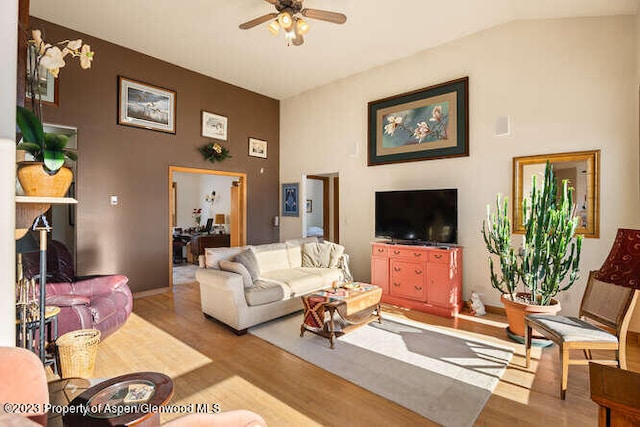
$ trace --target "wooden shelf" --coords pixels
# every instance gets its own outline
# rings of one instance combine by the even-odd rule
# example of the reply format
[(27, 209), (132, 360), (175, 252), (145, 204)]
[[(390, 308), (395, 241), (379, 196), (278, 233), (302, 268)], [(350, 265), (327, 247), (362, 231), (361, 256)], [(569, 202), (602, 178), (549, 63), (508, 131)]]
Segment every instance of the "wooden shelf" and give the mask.
[(50, 208), (51, 204), (75, 204), (79, 203), (76, 199), (67, 197), (47, 197), (25, 196), (15, 196), (16, 206), (16, 223), (15, 238), (18, 239), (23, 237), (31, 226), (35, 218), (47, 211)]
[(78, 202), (76, 199), (68, 197), (51, 197), (29, 196), (16, 196), (15, 200), (17, 204), (44, 204), (42, 203), (51, 204), (77, 204)]

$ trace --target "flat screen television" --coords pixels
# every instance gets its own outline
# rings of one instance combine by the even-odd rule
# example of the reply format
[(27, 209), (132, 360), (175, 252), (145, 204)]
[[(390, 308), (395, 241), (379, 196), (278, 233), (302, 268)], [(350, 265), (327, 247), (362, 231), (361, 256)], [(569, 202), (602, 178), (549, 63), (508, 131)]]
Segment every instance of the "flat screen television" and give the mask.
[(375, 235), (379, 238), (386, 238), (403, 242), (435, 244), (444, 243), (457, 244), (457, 189), (438, 189), (430, 190), (388, 191), (375, 193)]

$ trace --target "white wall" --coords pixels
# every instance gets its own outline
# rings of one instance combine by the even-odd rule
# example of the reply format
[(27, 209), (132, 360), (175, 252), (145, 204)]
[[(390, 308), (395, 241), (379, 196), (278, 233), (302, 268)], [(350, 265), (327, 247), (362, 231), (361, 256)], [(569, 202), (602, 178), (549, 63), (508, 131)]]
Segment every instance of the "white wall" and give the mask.
[[(175, 172), (173, 176), (173, 181), (177, 183), (177, 227), (190, 228), (196, 226), (192, 214), (194, 208), (198, 208), (202, 209), (200, 225), (205, 225), (209, 217), (215, 218), (215, 214), (224, 213), (228, 222), (229, 220), (231, 201), (231, 186), (233, 181), (239, 179), (234, 177), (226, 176), (192, 173)], [(216, 192), (216, 198), (214, 204), (207, 203), (204, 199), (207, 194), (211, 194), (214, 189)]]
[(16, 60), (18, 0), (5, 0), (0, 3), (0, 58), (0, 123), (0, 204), (2, 211), (0, 218), (0, 346), (15, 346), (15, 240), (14, 236), (15, 222), (15, 146), (16, 72), (17, 64)]
[[(486, 251), (480, 232), (487, 204), (494, 202), (497, 193), (511, 194), (511, 160), (515, 156), (597, 149), (602, 149), (601, 178), (601, 239), (585, 239), (581, 266), (583, 279), (561, 298), (565, 313), (576, 314), (588, 271), (599, 267), (606, 256), (619, 226), (640, 227), (639, 181), (628, 177), (638, 175), (639, 161), (636, 58), (637, 40), (634, 16), (512, 22), (327, 85), (281, 102), (281, 182), (299, 182), (304, 174), (337, 169), (340, 176), (341, 241), (351, 255), (353, 270), (358, 281), (370, 279), (370, 243), (374, 238), (374, 192), (378, 190), (444, 188), (459, 188), (459, 243), (464, 246), (464, 294), (467, 299), (471, 290), (480, 291), (486, 303), (500, 307), (499, 293), (490, 287)], [(366, 167), (367, 102), (469, 75), (470, 95), (470, 157)], [(300, 218), (282, 217), (281, 238), (295, 237), (301, 228)], [(511, 136), (494, 137), (495, 119), (503, 114), (512, 117)]]

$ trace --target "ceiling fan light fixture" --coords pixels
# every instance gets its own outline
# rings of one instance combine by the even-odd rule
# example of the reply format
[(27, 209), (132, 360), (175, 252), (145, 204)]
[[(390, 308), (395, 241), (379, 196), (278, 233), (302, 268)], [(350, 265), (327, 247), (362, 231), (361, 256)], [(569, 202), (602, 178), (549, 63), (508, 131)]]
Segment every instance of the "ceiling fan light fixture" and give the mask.
[(274, 20), (268, 25), (268, 29), (273, 35), (277, 35), (279, 34), (280, 26), (278, 22), (278, 20)]
[(280, 26), (281, 27), (285, 30), (288, 31), (292, 28), (293, 24), (293, 19), (290, 13), (286, 11), (279, 14), (278, 18), (278, 22)]
[(296, 33), (300, 35), (304, 35), (308, 33), (310, 29), (310, 27), (306, 21), (305, 21), (301, 18), (297, 18), (296, 21)]
[(285, 31), (285, 39), (288, 47), (289, 46), (290, 46), (292, 42), (296, 37), (296, 35), (294, 31), (292, 30), (288, 30), (290, 31)]

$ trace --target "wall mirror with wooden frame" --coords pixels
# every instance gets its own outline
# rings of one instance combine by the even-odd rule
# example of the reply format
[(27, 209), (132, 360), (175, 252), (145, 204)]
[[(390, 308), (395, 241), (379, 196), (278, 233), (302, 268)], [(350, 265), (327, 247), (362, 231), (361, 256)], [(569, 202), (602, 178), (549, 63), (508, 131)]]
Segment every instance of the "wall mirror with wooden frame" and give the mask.
[(560, 190), (562, 181), (568, 180), (569, 186), (574, 188), (573, 198), (575, 205), (575, 216), (580, 217), (580, 223), (576, 232), (590, 238), (599, 238), (599, 212), (600, 206), (599, 199), (600, 195), (599, 182), (600, 150), (517, 157), (513, 158), (512, 208), (513, 212), (513, 233), (524, 233), (522, 209), (523, 198), (527, 198), (531, 191), (532, 177), (536, 175), (538, 184), (543, 183), (545, 166), (547, 161), (551, 162)]

